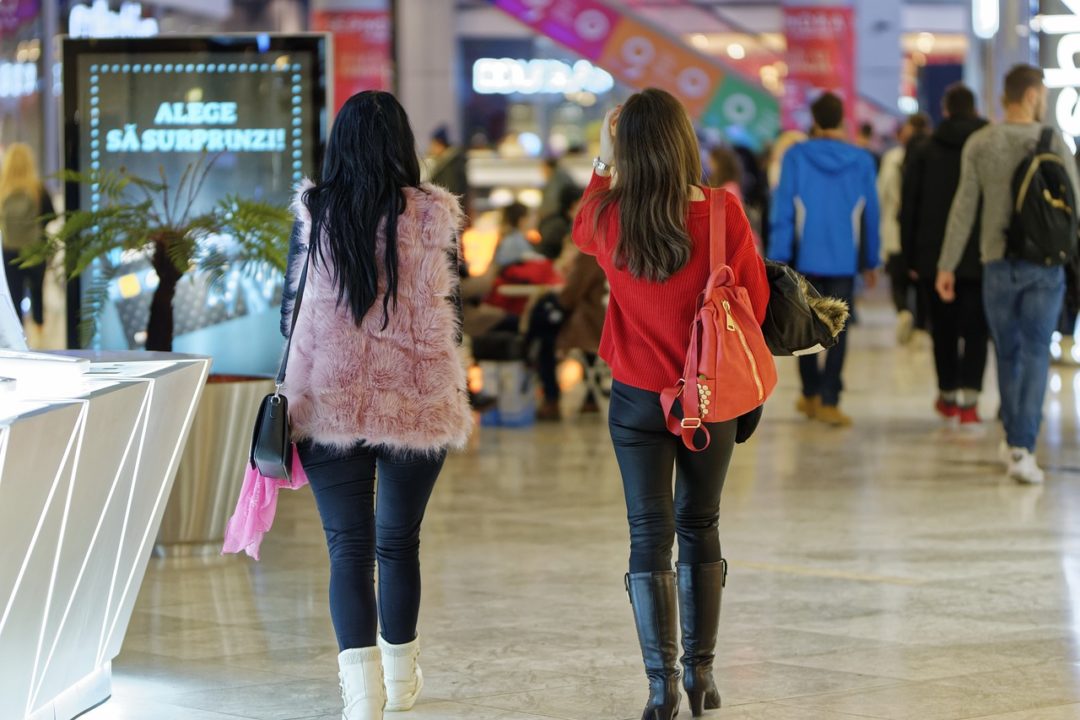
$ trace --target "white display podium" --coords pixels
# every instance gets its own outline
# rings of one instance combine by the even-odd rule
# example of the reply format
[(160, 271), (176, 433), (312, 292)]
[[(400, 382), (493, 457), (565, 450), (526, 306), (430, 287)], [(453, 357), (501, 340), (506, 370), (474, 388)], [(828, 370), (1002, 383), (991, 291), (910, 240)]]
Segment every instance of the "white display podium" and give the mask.
[(68, 720), (107, 700), (111, 692), (111, 662), (119, 653), (188, 434), (210, 366), (208, 358), (155, 354), (94, 356), (74, 375), (52, 384), (47, 379), (66, 373), (18, 374), (15, 391), (0, 391), (0, 541), (4, 548), (0, 560), (0, 719)]

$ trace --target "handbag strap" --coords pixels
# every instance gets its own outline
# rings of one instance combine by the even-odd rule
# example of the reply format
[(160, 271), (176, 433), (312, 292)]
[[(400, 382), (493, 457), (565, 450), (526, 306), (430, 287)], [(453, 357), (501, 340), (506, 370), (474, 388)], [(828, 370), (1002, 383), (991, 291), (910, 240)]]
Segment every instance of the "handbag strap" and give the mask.
[(276, 386), (275, 396), (280, 394), (280, 390), (284, 382), (292, 343), (306, 286), (307, 277), (311, 258), (311, 245), (309, 241), (307, 254), (299, 281), (293, 305), (290, 329), (275, 382)]
[(727, 191), (715, 188), (710, 190), (710, 274), (716, 270), (718, 266), (727, 262), (726, 245), (726, 211)]
[[(682, 439), (685, 446), (692, 451), (705, 450), (711, 442), (711, 436), (699, 413), (698, 367), (700, 358), (700, 342), (699, 329), (701, 322), (699, 315), (695, 317), (691, 331), (689, 348), (682, 378), (677, 385), (661, 392), (661, 404), (669, 431)], [(717, 272), (726, 262), (726, 191), (719, 189), (709, 189), (710, 213), (710, 274), (706, 291), (712, 286)], [(679, 418), (673, 413), (675, 401), (681, 397), (682, 401), (683, 418)], [(705, 442), (701, 448), (696, 445), (695, 436), (699, 430), (704, 433)]]

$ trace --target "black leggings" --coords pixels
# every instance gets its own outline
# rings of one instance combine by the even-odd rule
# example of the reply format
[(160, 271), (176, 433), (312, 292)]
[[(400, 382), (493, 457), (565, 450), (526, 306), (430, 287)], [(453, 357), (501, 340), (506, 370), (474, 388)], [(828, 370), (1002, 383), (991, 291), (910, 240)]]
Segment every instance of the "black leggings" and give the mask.
[[(418, 455), (405, 456), (361, 445), (343, 452), (304, 441), (297, 446), (301, 462), (311, 484), (324, 529), (330, 555), (330, 611), (340, 650), (375, 646), (378, 625), (381, 621), (383, 639), (392, 644), (405, 644), (415, 639), (421, 592), (419, 557), (421, 523), (436, 480), (445, 459), (445, 451), (434, 457)], [(375, 597), (374, 574), (376, 557), (379, 565), (378, 604)], [(376, 469), (378, 473), (378, 498), (376, 502)]]
[(44, 296), (43, 292), (45, 276), (45, 264), (25, 269), (18, 267), (18, 253), (5, 251), (2, 255), (5, 268), (6, 279), (13, 302), (20, 319), (24, 319), (22, 307), (23, 300), (29, 290), (32, 318), (37, 325), (42, 325), (44, 321)]
[(956, 299), (951, 303), (945, 303), (926, 283), (923, 289), (932, 295), (932, 331), (936, 371), (938, 376), (939, 388), (943, 393), (961, 389), (981, 391), (988, 353), (989, 331), (984, 306), (981, 280), (971, 280), (959, 279), (956, 284)]
[[(667, 430), (658, 394), (614, 382), (609, 415), (609, 427), (623, 481), (630, 532), (630, 573), (672, 570), (672, 545), (678, 537), (680, 563), (695, 564), (718, 562), (722, 559), (718, 528), (720, 498), (735, 442), (737, 420), (707, 425), (713, 440), (704, 452), (691, 452), (680, 439)], [(673, 469), (675, 473), (674, 493), (671, 486)]]

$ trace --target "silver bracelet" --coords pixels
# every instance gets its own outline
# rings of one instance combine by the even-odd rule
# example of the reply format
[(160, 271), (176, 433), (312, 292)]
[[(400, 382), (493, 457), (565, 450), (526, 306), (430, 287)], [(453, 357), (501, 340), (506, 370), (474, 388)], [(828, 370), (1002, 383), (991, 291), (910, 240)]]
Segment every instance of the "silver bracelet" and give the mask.
[(613, 168), (613, 164), (609, 164), (600, 159), (600, 157), (596, 157), (593, 162), (593, 166), (595, 171), (599, 173), (609, 173)]

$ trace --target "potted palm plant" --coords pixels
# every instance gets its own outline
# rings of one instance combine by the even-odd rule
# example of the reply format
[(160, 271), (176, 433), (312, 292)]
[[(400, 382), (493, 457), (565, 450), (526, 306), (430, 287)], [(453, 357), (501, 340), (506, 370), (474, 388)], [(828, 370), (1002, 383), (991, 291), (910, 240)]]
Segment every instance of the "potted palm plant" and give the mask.
[(232, 268), (285, 270), (292, 217), (287, 208), (234, 195), (225, 196), (201, 212), (200, 193), (217, 158), (204, 157), (186, 167), (178, 182), (172, 183), (162, 167), (157, 179), (143, 178), (122, 170), (89, 174), (67, 171), (60, 174), (63, 181), (91, 185), (102, 197), (101, 207), (60, 213), (60, 226), (41, 243), (22, 256), (24, 265), (37, 265), (62, 256), (66, 278), (83, 277), (93, 267), (83, 296), (81, 330), (84, 346), (93, 338), (108, 298), (108, 290), (127, 258), (136, 255), (149, 256), (157, 279), (150, 306), (145, 343), (146, 351), (172, 351), (174, 336), (173, 302), (180, 279), (191, 270), (203, 273), (216, 283)]
[[(157, 178), (140, 177), (125, 171), (88, 174), (65, 172), (61, 176), (64, 181), (90, 185), (101, 198), (100, 207), (59, 213), (57, 229), (21, 257), (26, 266), (61, 258), (66, 278), (85, 277), (80, 328), (84, 346), (91, 343), (110, 299), (110, 285), (133, 264), (148, 259), (156, 277), (145, 284), (153, 288), (144, 343), (146, 351), (172, 351), (175, 332), (174, 299), (182, 277), (196, 273), (212, 287), (232, 272), (285, 272), (292, 217), (288, 208), (231, 194), (208, 205), (200, 195), (216, 159), (204, 156), (187, 167), (175, 182), (161, 169)], [(202, 398), (159, 534), (158, 550), (189, 547), (211, 548), (221, 538), (230, 503), (238, 491), (252, 423), (260, 399), (273, 385), (266, 377), (212, 375)]]

